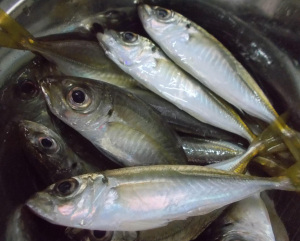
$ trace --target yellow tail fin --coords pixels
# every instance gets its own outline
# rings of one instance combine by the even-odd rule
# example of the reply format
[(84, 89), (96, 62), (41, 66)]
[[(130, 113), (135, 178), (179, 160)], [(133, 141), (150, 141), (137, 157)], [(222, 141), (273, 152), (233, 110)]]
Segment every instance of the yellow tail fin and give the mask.
[(4, 11), (0, 8), (0, 29), (1, 27), (0, 36), (0, 46), (5, 47), (19, 49), (28, 49), (28, 48), (31, 44), (35, 43), (35, 38), (23, 27), (18, 23)]
[[(240, 161), (235, 167), (234, 172), (239, 173), (243, 173), (246, 169), (246, 168), (249, 163), (255, 156), (259, 154), (262, 156), (268, 156), (273, 153), (280, 152), (286, 150), (286, 146), (283, 143), (279, 133), (275, 131), (274, 130), (274, 125), (277, 120), (273, 123), (267, 128), (257, 137), (251, 142), (251, 144), (247, 150), (241, 157)], [(263, 165), (265, 169), (271, 169), (267, 171), (273, 172), (274, 166)], [(277, 117), (282, 121), (286, 118), (286, 114), (282, 117)], [(261, 160), (263, 159), (259, 159), (257, 160)]]
[(286, 120), (289, 114), (287, 113), (284, 114), (276, 119), (271, 125), (275, 133), (276, 131), (281, 137), (288, 148), (293, 155), (296, 160), (296, 161), (300, 163), (300, 138), (298, 134), (293, 130), (286, 125)]
[(284, 175), (285, 176), (288, 178), (289, 178), (290, 181), (296, 189), (300, 190), (300, 162), (297, 162), (285, 172)]

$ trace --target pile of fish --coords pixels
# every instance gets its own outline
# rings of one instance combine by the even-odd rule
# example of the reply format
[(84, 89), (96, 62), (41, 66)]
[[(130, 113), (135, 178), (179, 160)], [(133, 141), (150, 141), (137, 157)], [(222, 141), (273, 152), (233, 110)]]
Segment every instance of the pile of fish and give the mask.
[[(111, 29), (97, 32), (98, 42), (86, 40), (53, 40), (37, 39), (0, 9), (0, 46), (10, 48), (31, 51), (39, 56), (17, 72), (1, 87), (0, 112), (5, 114), (0, 121), (1, 130), (0, 139), (5, 141), (0, 148), (0, 159), (8, 158), (12, 163), (26, 156), (24, 167), (29, 169), (24, 203), (2, 203), (6, 212), (0, 223), (6, 228), (4, 240), (55, 240), (172, 241), (194, 240), (199, 236), (200, 240), (216, 240), (279, 241), (288, 240), (287, 232), (265, 190), (273, 189), (300, 191), (300, 143), (298, 133), (286, 125), (285, 116), (279, 117), (269, 100), (249, 73), (219, 41), (198, 25), (176, 12), (161, 7), (145, 5), (138, 5), (138, 13), (142, 24), (149, 37), (144, 37), (132, 32), (117, 32)], [(18, 136), (19, 145), (10, 145), (14, 136)], [(9, 175), (3, 167), (0, 176)]]

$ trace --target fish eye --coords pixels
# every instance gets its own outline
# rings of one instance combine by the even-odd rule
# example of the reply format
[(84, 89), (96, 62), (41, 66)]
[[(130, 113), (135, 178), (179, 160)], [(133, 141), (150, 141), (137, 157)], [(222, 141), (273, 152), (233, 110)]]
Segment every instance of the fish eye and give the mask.
[(77, 180), (72, 178), (71, 179), (63, 180), (59, 182), (55, 185), (54, 190), (55, 191), (57, 195), (62, 196), (67, 196), (71, 194), (78, 188), (79, 184)]
[(49, 153), (53, 153), (57, 151), (58, 150), (58, 146), (56, 142), (53, 138), (47, 137), (40, 137), (38, 140), (40, 149), (43, 151), (45, 151)]
[(163, 20), (167, 20), (172, 16), (172, 12), (170, 10), (162, 8), (158, 7), (160, 8), (156, 8), (155, 10), (155, 14), (158, 19)]
[(76, 109), (81, 109), (85, 108), (89, 106), (91, 102), (91, 98), (88, 95), (84, 89), (77, 87), (75, 87), (69, 91), (68, 97), (68, 101), (71, 107), (71, 108)]
[(112, 236), (113, 236), (113, 232), (98, 230), (95, 230), (91, 231), (91, 232), (93, 239), (91, 240), (100, 241), (107, 241), (111, 240)]
[(36, 96), (38, 92), (38, 88), (36, 84), (31, 80), (27, 78), (23, 78), (18, 81), (18, 90), (22, 97), (31, 97), (29, 98)]
[(138, 37), (137, 35), (131, 32), (124, 32), (122, 35), (123, 41), (127, 43), (135, 43), (133, 42), (137, 41)]

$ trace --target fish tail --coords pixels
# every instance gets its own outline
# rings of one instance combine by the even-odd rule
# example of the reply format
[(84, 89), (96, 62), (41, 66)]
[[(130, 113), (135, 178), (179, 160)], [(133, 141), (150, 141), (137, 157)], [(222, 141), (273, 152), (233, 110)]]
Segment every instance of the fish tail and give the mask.
[(278, 121), (280, 122), (276, 123), (277, 128), (280, 130), (281, 137), (283, 140), (285, 144), (294, 157), (296, 161), (300, 163), (300, 138), (296, 131), (295, 131), (289, 127), (281, 121)]
[(279, 176), (287, 170), (286, 164), (285, 166), (281, 161), (271, 157), (266, 156), (262, 157), (263, 156), (258, 156), (253, 159), (253, 162), (259, 166), (264, 172), (271, 176)]
[[(234, 172), (238, 173), (242, 173), (246, 171), (247, 166), (252, 159), (259, 154), (262, 156), (267, 156), (271, 153), (278, 152), (285, 150), (286, 150), (286, 146), (282, 144), (282, 140), (273, 129), (273, 125), (272, 124), (268, 126), (268, 128), (256, 138), (252, 141), (249, 147), (242, 157), (241, 162), (240, 161), (236, 167), (235, 165), (235, 170)], [(268, 168), (268, 165), (263, 167)], [(260, 160), (261, 163), (261, 159), (257, 159)]]
[(284, 175), (278, 178), (281, 178), (281, 185), (284, 189), (285, 190), (300, 191), (300, 162), (297, 162), (293, 165), (282, 174)]
[(26, 50), (30, 50), (30, 46), (36, 43), (36, 41), (34, 37), (23, 27), (18, 23), (4, 11), (0, 8), (0, 46), (9, 48)]

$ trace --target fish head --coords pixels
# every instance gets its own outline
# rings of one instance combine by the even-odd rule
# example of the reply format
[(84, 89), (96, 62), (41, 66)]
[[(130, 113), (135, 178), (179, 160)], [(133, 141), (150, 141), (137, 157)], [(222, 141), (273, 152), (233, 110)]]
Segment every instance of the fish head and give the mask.
[(105, 99), (109, 98), (105, 92), (105, 85), (96, 81), (86, 79), (71, 77), (52, 76), (46, 78), (41, 81), (41, 87), (50, 110), (55, 115), (64, 122), (81, 133), (85, 131), (92, 131), (100, 126), (107, 120), (107, 108), (109, 108), (104, 100)]
[(39, 86), (38, 81), (46, 75), (55, 71), (51, 65), (52, 64), (44, 63), (41, 59), (36, 58), (26, 65), (21, 68), (14, 74), (7, 79), (4, 84), (1, 88), (0, 93), (0, 110), (5, 111), (6, 115), (2, 117), (0, 122), (7, 122), (7, 120), (19, 121), (20, 119), (24, 119), (31, 120), (37, 122), (41, 122), (48, 121), (48, 117), (46, 109), (46, 106), (42, 92)]
[(138, 7), (139, 16), (145, 29), (154, 39), (158, 39), (162, 40), (168, 38), (178, 38), (178, 37), (182, 38), (183, 35), (186, 35), (190, 27), (190, 23), (184, 18), (179, 14), (171, 10), (156, 6), (150, 6), (146, 4), (143, 4)]
[(49, 222), (54, 224), (83, 229), (93, 222), (93, 216), (100, 214), (103, 207), (109, 189), (106, 182), (101, 179), (105, 179), (104, 175), (99, 174), (88, 174), (67, 179), (62, 180), (56, 183), (51, 185), (43, 191), (35, 194), (25, 204), (36, 214)]
[(151, 57), (152, 49), (155, 45), (145, 38), (141, 36), (131, 32), (118, 32), (111, 30), (105, 30), (104, 33), (98, 33), (97, 36), (100, 44), (103, 48), (107, 56), (113, 61), (120, 67), (126, 71), (127, 68), (131, 68), (137, 66), (141, 63), (145, 63)]
[(32, 161), (34, 166), (39, 169), (39, 170), (47, 181), (51, 183), (58, 181), (62, 179), (71, 177), (82, 173), (82, 167), (78, 157), (70, 150), (60, 136), (50, 129), (40, 124), (25, 120), (19, 121), (19, 129), (21, 140), (26, 153), (31, 156), (30, 160)]

